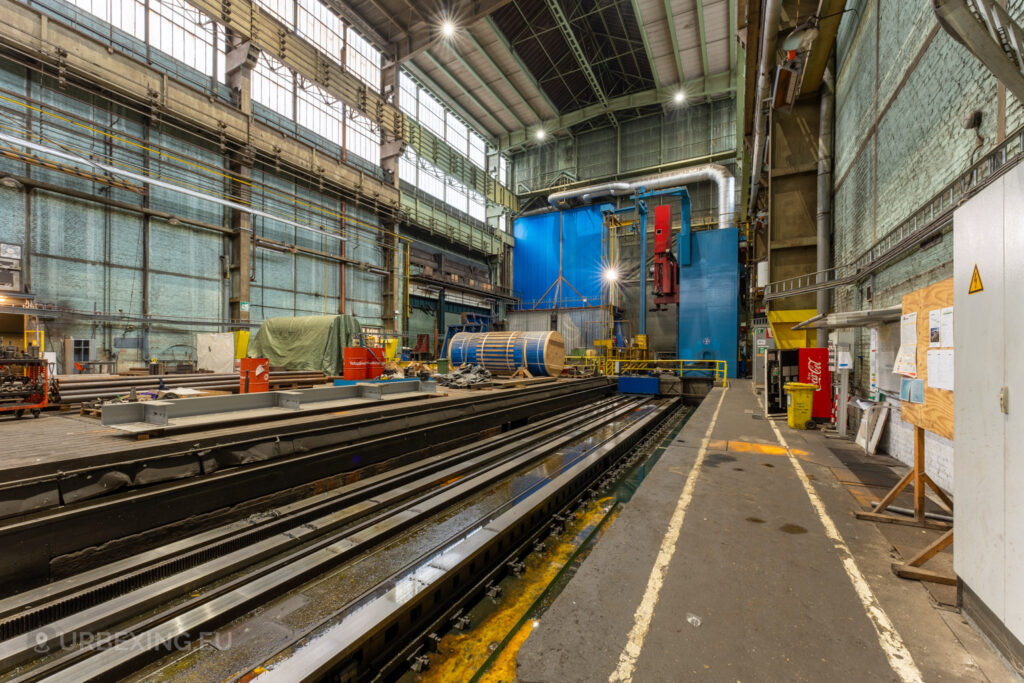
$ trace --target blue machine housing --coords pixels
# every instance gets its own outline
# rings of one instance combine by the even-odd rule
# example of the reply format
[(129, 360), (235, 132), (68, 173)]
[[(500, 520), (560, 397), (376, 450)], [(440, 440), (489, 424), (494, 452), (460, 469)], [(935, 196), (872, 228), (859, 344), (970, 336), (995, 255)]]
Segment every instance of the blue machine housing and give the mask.
[(618, 391), (622, 393), (635, 394), (646, 394), (657, 395), (659, 392), (659, 378), (650, 376), (627, 376), (623, 375), (618, 378)]
[(678, 253), (683, 254), (689, 251), (689, 263), (679, 261), (679, 313), (677, 345), (677, 358), (689, 360), (725, 360), (728, 364), (728, 377), (736, 377), (738, 352), (739, 278), (738, 250), (739, 234), (736, 228), (694, 232), (681, 232), (678, 236)]

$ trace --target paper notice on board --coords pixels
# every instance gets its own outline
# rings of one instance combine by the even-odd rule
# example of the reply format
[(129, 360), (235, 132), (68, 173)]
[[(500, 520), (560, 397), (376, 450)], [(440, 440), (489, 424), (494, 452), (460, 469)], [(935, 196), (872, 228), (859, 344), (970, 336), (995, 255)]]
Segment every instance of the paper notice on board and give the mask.
[(928, 316), (929, 320), (929, 347), (936, 348), (941, 346), (941, 309), (935, 309), (930, 311)]
[(927, 384), (931, 388), (949, 391), (954, 391), (954, 351), (950, 349), (929, 349), (927, 353)]
[(917, 345), (917, 312), (902, 315), (901, 320), (901, 330), (900, 343), (901, 347), (913, 345)]
[(953, 334), (953, 307), (941, 308), (940, 333), (940, 347), (954, 347)]
[(897, 354), (892, 372), (912, 378), (917, 378), (916, 357), (916, 344), (911, 345), (901, 345)]

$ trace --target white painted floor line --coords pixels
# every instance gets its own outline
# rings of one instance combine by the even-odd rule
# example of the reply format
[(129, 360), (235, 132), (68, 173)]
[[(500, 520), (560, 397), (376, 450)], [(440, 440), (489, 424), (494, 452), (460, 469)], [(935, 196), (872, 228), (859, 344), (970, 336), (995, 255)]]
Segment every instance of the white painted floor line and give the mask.
[(644, 595), (634, 615), (634, 624), (629, 634), (628, 641), (620, 656), (617, 668), (609, 677), (609, 681), (614, 682), (632, 681), (633, 673), (651, 624), (667, 570), (676, 549), (677, 542), (686, 513), (692, 499), (696, 483), (701, 471), (713, 430), (716, 424), (727, 389), (723, 388), (721, 395), (703, 439), (695, 461), (691, 468), (661, 544), (659, 552), (649, 577)]
[(867, 582), (861, 573), (850, 550), (811, 483), (801, 464), (791, 450), (775, 422), (768, 420), (780, 445), (786, 450), (787, 456), (804, 488), (816, 513), (841, 560), (843, 566), (868, 617), (876, 630), (879, 642), (893, 670), (904, 683), (916, 683), (923, 682), (922, 675), (894, 625), (880, 605)]

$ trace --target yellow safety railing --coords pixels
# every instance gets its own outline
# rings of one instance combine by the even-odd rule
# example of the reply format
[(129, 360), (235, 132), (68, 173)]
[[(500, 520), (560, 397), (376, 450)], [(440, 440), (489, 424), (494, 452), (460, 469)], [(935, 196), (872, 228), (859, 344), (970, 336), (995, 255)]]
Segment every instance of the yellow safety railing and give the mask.
[(566, 356), (566, 365), (578, 367), (596, 374), (613, 375), (617, 374), (668, 371), (680, 377), (696, 377), (705, 376), (712, 377), (716, 383), (720, 382), (723, 387), (727, 386), (728, 368), (728, 361), (704, 359), (700, 360), (674, 359), (644, 360), (611, 358), (604, 356)]

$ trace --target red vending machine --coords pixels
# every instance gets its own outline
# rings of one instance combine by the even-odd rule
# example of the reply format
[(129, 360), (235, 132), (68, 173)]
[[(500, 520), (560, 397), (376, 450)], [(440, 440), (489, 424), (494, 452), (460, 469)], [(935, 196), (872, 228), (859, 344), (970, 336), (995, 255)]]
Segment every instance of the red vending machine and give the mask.
[(804, 383), (815, 384), (820, 388), (814, 393), (813, 399), (812, 416), (816, 418), (832, 419), (832, 401), (831, 378), (829, 363), (829, 352), (827, 348), (800, 348), (799, 353), (799, 381)]

